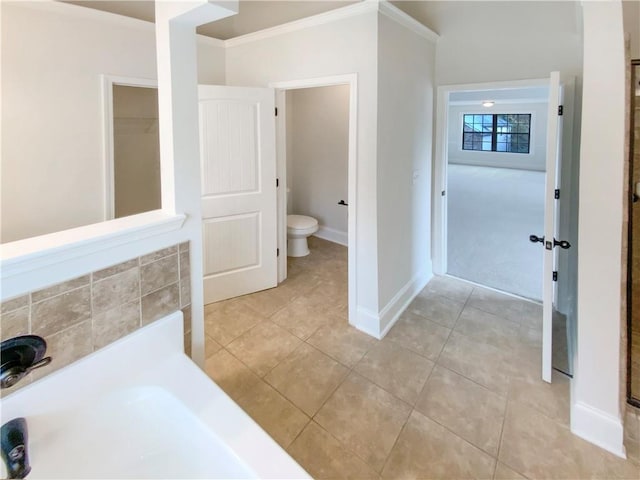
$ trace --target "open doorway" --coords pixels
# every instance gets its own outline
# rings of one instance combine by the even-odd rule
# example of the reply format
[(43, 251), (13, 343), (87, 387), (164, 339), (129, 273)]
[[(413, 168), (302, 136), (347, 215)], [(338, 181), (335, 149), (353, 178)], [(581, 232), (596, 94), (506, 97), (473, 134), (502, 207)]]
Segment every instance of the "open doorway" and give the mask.
[(544, 228), (546, 142), (548, 87), (529, 87), (505, 90), (457, 91), (450, 94), (448, 112), (448, 145), (446, 162), (447, 242), (446, 273), (478, 284), (537, 301), (542, 299), (542, 250), (531, 244), (529, 235), (540, 235)]
[[(274, 83), (269, 86), (276, 88), (276, 103), (278, 110), (276, 121), (277, 143), (277, 171), (282, 187), (278, 192), (278, 246), (286, 252), (288, 239), (287, 218), (289, 214), (304, 214), (318, 219), (318, 230), (314, 235), (321, 241), (309, 240), (319, 246), (324, 245), (335, 252), (340, 251), (335, 245), (346, 247), (346, 252), (338, 254), (338, 258), (346, 256), (346, 270), (347, 304), (345, 308), (346, 317), (352, 322), (356, 317), (356, 242), (355, 235), (357, 221), (355, 203), (356, 179), (357, 75), (342, 75), (330, 77)], [(298, 262), (286, 256), (280, 256), (278, 263), (278, 282), (288, 279), (288, 266)], [(338, 263), (324, 267), (342, 269)], [(325, 242), (334, 243), (333, 248)]]

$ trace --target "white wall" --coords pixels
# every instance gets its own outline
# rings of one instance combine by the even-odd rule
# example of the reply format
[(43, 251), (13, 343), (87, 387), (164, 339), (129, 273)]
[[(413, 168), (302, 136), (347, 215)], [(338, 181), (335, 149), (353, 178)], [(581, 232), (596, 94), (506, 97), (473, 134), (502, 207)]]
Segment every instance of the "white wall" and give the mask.
[(348, 200), (348, 187), (349, 85), (334, 85), (336, 86), (309, 88), (287, 91), (287, 119), (291, 123), (286, 133), (287, 141), (291, 141), (291, 151), (287, 158), (287, 177), (292, 179), (286, 184), (291, 190), (291, 213), (311, 216), (317, 219), (321, 228), (320, 234), (345, 242), (347, 238), (347, 208), (338, 204), (339, 200)]
[[(497, 104), (491, 108), (485, 108), (469, 105), (450, 105), (448, 116), (448, 133), (449, 137), (448, 148), (448, 162), (451, 163), (543, 171), (545, 170), (546, 150), (547, 103), (525, 103), (513, 104), (509, 103), (504, 105)], [(531, 125), (530, 148), (529, 154), (485, 152), (465, 150), (462, 149), (462, 130), (463, 114), (481, 114), (512, 113), (531, 113)]]
[(624, 207), (623, 197), (625, 154), (625, 65), (621, 2), (584, 2), (584, 73), (580, 170), (579, 255), (577, 353), (575, 375), (572, 384), (572, 431), (618, 454), (624, 453), (620, 405), (620, 341), (622, 318), (622, 250)]
[[(2, 151), (1, 218), (2, 243), (102, 221), (104, 193), (103, 166), (103, 126), (101, 74), (156, 79), (155, 37), (153, 24), (59, 2), (2, 2)], [(224, 83), (224, 51), (208, 40), (200, 40), (200, 82)]]
[(387, 328), (404, 307), (403, 303), (420, 290), (432, 275), (431, 254), (431, 187), (433, 123), (435, 44), (393, 21), (384, 15), (380, 15), (378, 22), (378, 151), (377, 174), (378, 244), (379, 254), (378, 263), (379, 295), (382, 329)]
[[(378, 310), (378, 262), (376, 195), (377, 76), (377, 13), (373, 11), (343, 19), (246, 43), (231, 43), (226, 52), (226, 81), (228, 85), (253, 86), (267, 86), (272, 82), (296, 80), (354, 73), (358, 74), (358, 130), (357, 135), (358, 187), (356, 204), (358, 224), (356, 235), (358, 274), (356, 298), (360, 309), (375, 314)], [(358, 325), (367, 330), (368, 326)]]

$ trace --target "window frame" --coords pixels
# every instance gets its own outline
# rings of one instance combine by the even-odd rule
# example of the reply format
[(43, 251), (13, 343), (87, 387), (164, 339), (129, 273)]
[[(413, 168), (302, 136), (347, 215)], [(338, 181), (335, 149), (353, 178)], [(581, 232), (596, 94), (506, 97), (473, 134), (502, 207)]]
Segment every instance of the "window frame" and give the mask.
[[(461, 117), (462, 136), (460, 145), (462, 151), (469, 152), (482, 152), (505, 153), (532, 155), (531, 136), (533, 117), (532, 112), (526, 113), (512, 112), (514, 113), (466, 113), (462, 112)], [(498, 142), (498, 117), (501, 115), (510, 116), (508, 115), (529, 116), (527, 133), (515, 132), (512, 134), (523, 135), (527, 135), (527, 152), (515, 151), (506, 151), (498, 150), (498, 143), (505, 143), (503, 142)], [(492, 116), (491, 132), (469, 132), (465, 132), (465, 117), (470, 116)], [(472, 148), (465, 148), (465, 135), (476, 134), (487, 136), (490, 133), (491, 135), (491, 150), (478, 149)]]

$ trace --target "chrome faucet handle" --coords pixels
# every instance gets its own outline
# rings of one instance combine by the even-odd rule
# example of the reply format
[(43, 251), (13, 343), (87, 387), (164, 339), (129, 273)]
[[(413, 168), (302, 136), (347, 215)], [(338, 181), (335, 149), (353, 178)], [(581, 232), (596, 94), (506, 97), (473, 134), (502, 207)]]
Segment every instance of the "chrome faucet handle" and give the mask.
[(0, 453), (6, 465), (9, 479), (23, 479), (30, 473), (31, 469), (28, 456), (28, 441), (27, 424), (25, 419), (21, 417), (12, 420), (3, 425), (0, 429)]
[(33, 370), (47, 365), (52, 361), (51, 357), (44, 357), (46, 350), (46, 343), (44, 339), (38, 336), (32, 335), (26, 335), (12, 338), (4, 341), (0, 344), (0, 356), (1, 360), (0, 373), (0, 386), (2, 389), (11, 387), (21, 380), (25, 376)]

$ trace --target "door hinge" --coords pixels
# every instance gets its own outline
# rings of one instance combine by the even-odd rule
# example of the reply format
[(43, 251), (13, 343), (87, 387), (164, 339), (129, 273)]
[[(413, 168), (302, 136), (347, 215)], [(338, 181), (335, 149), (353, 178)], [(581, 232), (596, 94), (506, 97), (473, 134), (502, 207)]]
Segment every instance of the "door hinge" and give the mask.
[(558, 279), (558, 273), (557, 271), (553, 271), (552, 278), (553, 281), (557, 281)]
[(442, 191), (441, 192), (441, 196), (445, 196), (446, 195), (446, 191), (444, 190)]
[(275, 116), (278, 116), (278, 109), (279, 108), (275, 107)]
[(555, 189), (554, 194), (554, 199), (558, 200), (559, 198), (560, 200), (560, 189)]
[(558, 108), (558, 115), (561, 116), (563, 115), (563, 105), (559, 105)]
[(278, 247), (277, 249), (277, 256), (278, 258), (280, 254), (280, 250)]
[(279, 178), (276, 178), (276, 187), (279, 187)]

